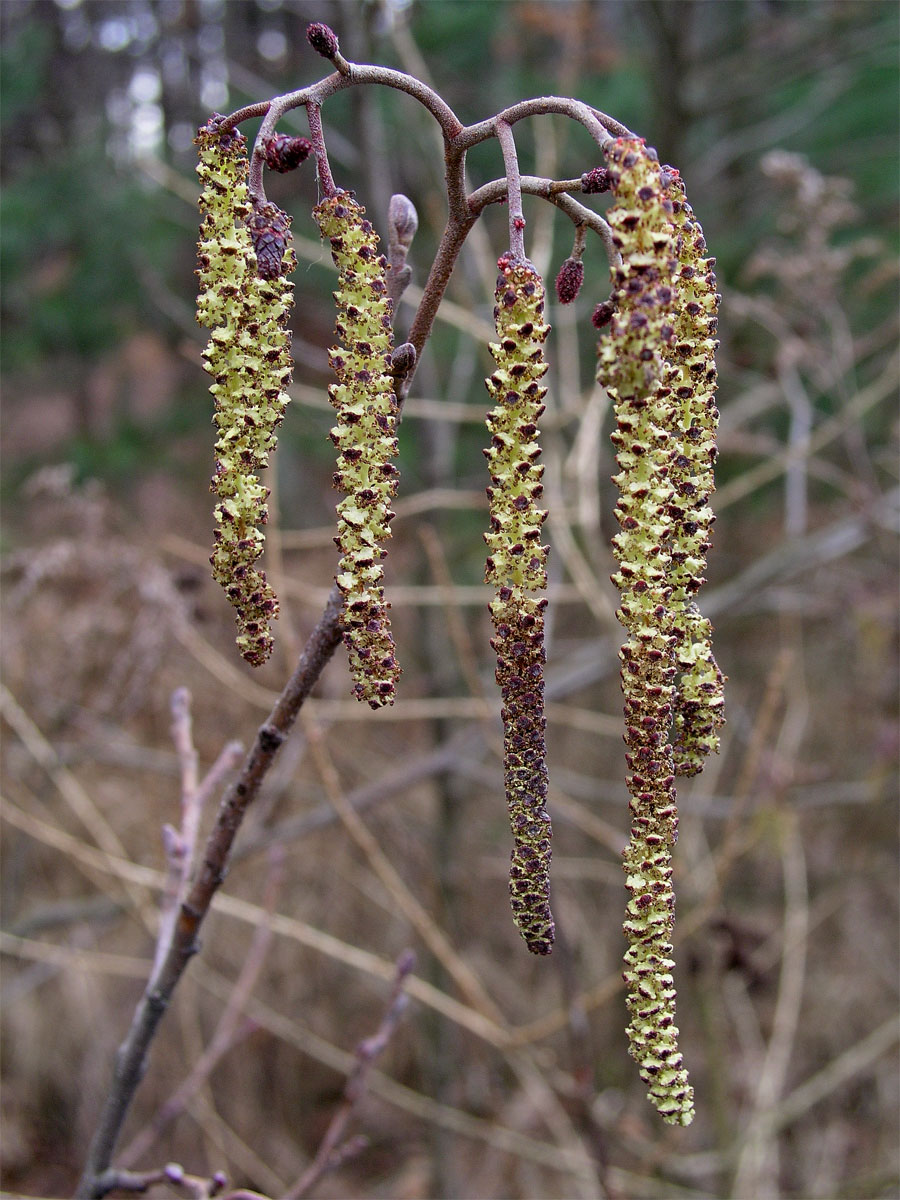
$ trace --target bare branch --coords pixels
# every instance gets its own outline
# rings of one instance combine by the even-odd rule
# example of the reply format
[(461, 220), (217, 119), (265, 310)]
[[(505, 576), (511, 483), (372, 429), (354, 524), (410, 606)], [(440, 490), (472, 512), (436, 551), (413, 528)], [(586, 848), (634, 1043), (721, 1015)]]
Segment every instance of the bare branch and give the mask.
[[(356, 1064), (347, 1081), (341, 1102), (330, 1123), (313, 1161), (285, 1195), (284, 1200), (298, 1200), (308, 1194), (317, 1181), (327, 1172), (334, 1169), (347, 1159), (352, 1146), (342, 1141), (348, 1123), (366, 1089), (369, 1074), (376, 1060), (384, 1051), (395, 1032), (408, 1003), (408, 998), (403, 990), (405, 981), (416, 965), (413, 951), (405, 951), (396, 962), (396, 974), (391, 995), (384, 1015), (376, 1033), (359, 1044), (356, 1049)], [(355, 1153), (361, 1148), (358, 1142), (352, 1148)]]
[(302, 705), (340, 641), (342, 597), (335, 586), (319, 622), (313, 630), (295, 670), (258, 734), (239, 776), (224, 795), (192, 886), (177, 914), (170, 947), (138, 1005), (131, 1026), (117, 1054), (113, 1078), (77, 1192), (77, 1197), (102, 1197), (111, 1189), (104, 1181), (130, 1104), (145, 1072), (150, 1045), (181, 976), (197, 948), (197, 933), (224, 878), (232, 846), (244, 817)]

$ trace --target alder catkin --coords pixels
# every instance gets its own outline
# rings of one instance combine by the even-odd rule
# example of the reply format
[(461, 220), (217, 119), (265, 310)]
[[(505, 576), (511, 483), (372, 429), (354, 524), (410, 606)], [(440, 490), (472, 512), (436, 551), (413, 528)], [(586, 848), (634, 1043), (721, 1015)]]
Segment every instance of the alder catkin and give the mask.
[(396, 681), (400, 674), (383, 587), (384, 542), (391, 536), (389, 506), (397, 487), (397, 470), (393, 463), (398, 451), (396, 429), (399, 412), (392, 373), (392, 310), (385, 279), (387, 261), (378, 251), (379, 240), (361, 205), (346, 192), (325, 198), (313, 212), (322, 234), (329, 239), (333, 258), (339, 270), (339, 288), (334, 294), (338, 309), (336, 329), (340, 344), (330, 351), (330, 361), (339, 381), (328, 388), (331, 401), (338, 414), (338, 423), (329, 433), (340, 454), (333, 483), (347, 494), (338, 505), (338, 546), (342, 555), (336, 582), (344, 597), (344, 641), (348, 650), (355, 695), (375, 708), (393, 703)]
[(489, 346), (497, 367), (486, 383), (495, 405), (486, 418), (492, 444), (485, 452), (490, 472), (490, 531), (484, 536), (489, 549), (484, 579), (498, 590), (489, 607), (495, 635), (491, 643), (497, 654), (496, 676), (503, 700), (505, 790), (514, 843), (510, 871), (510, 893), (514, 920), (531, 952), (549, 954), (554, 940), (554, 924), (550, 909), (551, 820), (546, 810), (548, 785), (545, 753), (544, 684), (544, 600), (533, 595), (546, 587), (547, 547), (541, 544), (541, 528), (547, 514), (538, 506), (543, 490), (537, 422), (543, 412), (546, 389), (539, 383), (547, 369), (542, 347), (550, 328), (544, 321), (544, 287), (532, 264), (505, 256), (500, 259), (495, 314), (498, 342)]
[(709, 503), (714, 487), (718, 412), (715, 401), (717, 378), (715, 359), (718, 303), (713, 259), (703, 257), (706, 246), (700, 226), (687, 199), (679, 172), (664, 166), (662, 174), (666, 197), (671, 204), (675, 240), (677, 305), (674, 317), (674, 337), (666, 349), (662, 391), (668, 391), (672, 412), (669, 478), (674, 493), (669, 511), (672, 518), (671, 579), (676, 642), (675, 655), (679, 676), (674, 707), (674, 762), (676, 774), (688, 776), (701, 772), (705, 757), (719, 748), (719, 730), (724, 721), (724, 679), (711, 649), (712, 624), (698, 609), (693, 597), (702, 585), (714, 516)]
[(620, 652), (632, 834), (623, 856), (627, 889), (631, 894), (624, 928), (628, 942), (624, 976), (628, 989), (630, 1051), (649, 1090), (649, 1098), (668, 1123), (686, 1125), (693, 1119), (693, 1094), (678, 1050), (671, 938), (675, 908), (671, 859), (677, 833), (674, 760), (669, 738), (675, 701), (676, 639), (670, 606), (673, 485), (668, 475), (672, 448), (670, 402), (662, 383), (666, 370), (666, 349), (674, 339), (676, 236), (657, 158), (639, 139), (618, 139), (608, 147), (609, 175), (615, 202), (607, 215), (622, 262), (613, 269), (614, 309), (599, 346), (598, 378), (611, 395), (615, 408), (619, 498), (615, 513), (622, 529), (612, 541), (619, 569), (613, 579), (622, 594), (618, 617), (628, 635)]
[[(277, 598), (256, 564), (265, 544), (261, 527), (267, 521), (267, 491), (258, 476), (276, 445), (276, 429), (284, 417), (292, 368), (288, 322), (294, 291), (282, 274), (294, 268), (286, 217), (271, 204), (265, 213), (255, 212), (248, 199), (246, 141), (238, 131), (220, 129), (222, 118), (216, 115), (198, 133), (201, 223), (198, 256), (199, 293), (196, 318), (212, 331), (202, 360), (213, 381), (209, 389), (215, 400), (216, 462), (211, 487), (217, 496), (215, 546), (210, 560), (214, 574), (236, 611), (239, 650), (247, 662), (258, 667), (270, 656), (274, 644), (269, 623), (278, 614)], [(257, 237), (268, 231), (269, 261), (255, 253), (253, 229)], [(272, 240), (279, 241), (277, 264), (271, 257)]]

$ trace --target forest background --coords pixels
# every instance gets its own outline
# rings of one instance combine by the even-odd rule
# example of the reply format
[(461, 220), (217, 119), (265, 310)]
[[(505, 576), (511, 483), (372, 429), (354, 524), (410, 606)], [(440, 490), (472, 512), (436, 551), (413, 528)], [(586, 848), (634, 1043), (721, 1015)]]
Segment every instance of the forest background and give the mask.
[[(898, 1193), (897, 959), (897, 5), (876, 0), (397, 2), (266, 0), (6, 0), (0, 5), (2, 132), (3, 601), (2, 1184), (17, 1195), (63, 1196), (74, 1188), (112, 1065), (151, 962), (164, 824), (179, 820), (179, 764), (169, 733), (172, 691), (190, 689), (196, 747), (207, 766), (230, 738), (249, 742), (322, 608), (335, 568), (327, 383), (334, 275), (309, 215), (316, 198), (312, 171), (272, 179), (269, 195), (292, 214), (298, 254), (294, 395), (275, 455), (269, 569), (283, 606), (274, 661), (255, 674), (235, 656), (230, 609), (209, 578), (211, 409), (193, 314), (197, 190), (192, 135), (208, 115), (308, 83), (325, 72), (303, 36), (309, 20), (331, 23), (349, 59), (389, 64), (429, 80), (466, 122), (534, 94), (574, 95), (619, 118), (679, 167), (718, 264), (721, 316), (718, 518), (702, 605), (716, 624), (716, 655), (729, 678), (723, 751), (697, 780), (684, 782), (676, 872), (680, 1039), (697, 1093), (698, 1118), (687, 1132), (659, 1126), (626, 1052), (620, 973), (624, 888), (619, 858), (628, 829), (610, 554), (613, 466), (606, 399), (594, 386), (593, 305), (609, 293), (601, 246), (588, 245), (584, 293), (570, 310), (551, 305), (551, 388), (545, 435), (552, 572), (547, 710), (558, 947), (550, 961), (531, 961), (510, 921), (506, 891), (508, 846), (483, 566), (485, 377), (496, 257), (506, 247), (505, 211), (491, 211), (470, 240), (404, 411), (396, 523), (386, 579), (404, 673), (396, 706), (376, 714), (352, 700), (342, 655), (329, 666), (309, 709), (335, 771), (323, 773), (303, 728), (286, 748), (242, 837), (224, 892), (158, 1038), (122, 1147), (143, 1168), (172, 1161), (280, 1196), (309, 1162), (340, 1098), (357, 1042), (378, 1027), (398, 954), (416, 949), (418, 989), (353, 1118), (369, 1144), (317, 1187), (332, 1197), (887, 1197)], [(437, 132), (410, 99), (357, 88), (325, 105), (326, 134), (338, 184), (355, 189), (381, 232), (391, 192), (410, 195), (422, 221), (409, 261), (421, 286), (444, 218)], [(523, 168), (565, 179), (596, 166), (591, 141), (560, 118), (542, 118), (522, 133)], [(570, 250), (571, 231), (547, 204), (526, 197), (529, 253), (549, 281)], [(491, 999), (491, 1020), (461, 997), (448, 966), (472, 971)], [(496, 145), (470, 154), (473, 183), (502, 174)], [(335, 815), (335, 789), (363, 815), (355, 841)], [(157, 1118), (199, 1060), (174, 1122)], [(453, 954), (434, 957), (437, 932)]]

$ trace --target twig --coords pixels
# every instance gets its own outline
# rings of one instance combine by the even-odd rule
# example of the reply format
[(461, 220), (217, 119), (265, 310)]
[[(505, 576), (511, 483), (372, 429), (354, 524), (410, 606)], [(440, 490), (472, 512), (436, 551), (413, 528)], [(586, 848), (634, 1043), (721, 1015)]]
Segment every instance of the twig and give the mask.
[(785, 907), (782, 962), (772, 1032), (757, 1080), (752, 1115), (747, 1125), (736, 1167), (732, 1194), (736, 1196), (774, 1194), (771, 1187), (777, 1177), (777, 1150), (770, 1115), (783, 1086), (800, 1014), (805, 973), (809, 913), (805, 858), (796, 821), (792, 814), (785, 814), (785, 827), (782, 840), (782, 859), (785, 887)]
[(206, 1049), (197, 1059), (187, 1077), (149, 1123), (129, 1144), (118, 1157), (121, 1166), (127, 1167), (139, 1160), (173, 1120), (177, 1118), (211, 1074), (220, 1060), (240, 1039), (255, 1028), (251, 1021), (239, 1029), (240, 1019), (262, 969), (272, 940), (272, 920), (284, 875), (284, 854), (280, 847), (272, 847), (269, 852), (265, 894), (263, 904), (265, 919), (255, 930), (251, 944), (232, 992)]
[(525, 261), (524, 231), (526, 222), (522, 210), (522, 193), (516, 147), (511, 125), (506, 120), (498, 120), (496, 124), (496, 133), (503, 155), (507, 186), (509, 235), (510, 253), (516, 261)]
[(155, 978), (170, 948), (177, 920), (179, 904), (186, 894), (195, 857), (201, 817), (206, 801), (222, 782), (225, 776), (237, 766), (243, 747), (236, 740), (227, 744), (201, 783), (198, 779), (198, 756), (192, 740), (190, 704), (190, 694), (186, 688), (178, 688), (171, 697), (172, 737), (180, 767), (182, 819), (180, 832), (167, 824), (162, 828), (167, 868), (167, 880), (160, 906), (160, 922), (151, 981)]
[(180, 906), (169, 951), (137, 1007), (131, 1027), (118, 1052), (113, 1077), (77, 1192), (79, 1198), (104, 1196), (108, 1190), (102, 1179), (108, 1168), (127, 1112), (145, 1070), (150, 1044), (180, 978), (197, 948), (197, 933), (223, 880), (231, 849), (244, 816), (304, 702), (341, 639), (341, 594), (334, 588), (319, 623), (311, 633), (297, 667), (258, 734), (238, 778), (225, 793), (190, 891)]
[(405, 951), (397, 961), (395, 978), (390, 999), (376, 1034), (360, 1042), (355, 1051), (356, 1064), (346, 1083), (341, 1102), (331, 1120), (313, 1161), (284, 1196), (284, 1200), (297, 1200), (306, 1195), (324, 1174), (340, 1165), (352, 1151), (358, 1152), (359, 1144), (341, 1143), (348, 1123), (366, 1090), (373, 1065), (390, 1041), (408, 1004), (408, 998), (404, 991), (404, 983), (416, 964), (413, 951)]

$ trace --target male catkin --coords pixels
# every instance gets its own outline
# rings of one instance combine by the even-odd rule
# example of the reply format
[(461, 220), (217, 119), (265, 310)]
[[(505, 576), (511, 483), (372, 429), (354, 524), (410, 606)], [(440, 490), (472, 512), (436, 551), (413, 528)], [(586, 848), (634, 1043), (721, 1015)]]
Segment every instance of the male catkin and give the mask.
[(551, 824), (545, 805), (548, 791), (543, 712), (544, 674), (544, 599), (533, 596), (546, 586), (547, 547), (541, 544), (541, 527), (547, 515), (538, 505), (543, 490), (537, 422), (543, 412), (546, 389), (539, 383), (548, 368), (542, 349), (550, 328), (544, 321), (544, 286), (531, 263), (501, 257), (494, 315), (498, 341), (489, 346), (497, 367), (486, 383), (495, 405), (486, 418), (492, 441), (485, 453), (490, 471), (490, 531), (484, 536), (489, 549), (485, 579), (498, 589), (489, 609), (496, 634), (491, 643), (497, 654), (496, 676), (503, 699), (505, 789), (514, 842), (510, 871), (510, 895), (515, 922), (532, 953), (549, 954), (554, 940), (554, 924), (549, 905), (549, 880)]
[(675, 615), (676, 663), (679, 672), (674, 711), (674, 764), (677, 775), (694, 775), (701, 771), (705, 756), (719, 749), (719, 729), (724, 721), (724, 679), (711, 650), (712, 623), (700, 613), (693, 598), (702, 585), (714, 516), (708, 503), (714, 488), (718, 412), (715, 401), (717, 375), (715, 363), (718, 297), (713, 269), (716, 260), (702, 257), (706, 247), (702, 231), (685, 196), (684, 185), (677, 170), (665, 166), (662, 173), (666, 197), (671, 203), (675, 237), (677, 305), (674, 314), (674, 336), (664, 349), (665, 369), (659, 396), (671, 403), (669, 477), (674, 493), (670, 506), (672, 537), (670, 578), (674, 589), (670, 601)]
[[(260, 665), (270, 656), (273, 645), (269, 622), (278, 612), (277, 600), (263, 573), (255, 565), (265, 542), (259, 527), (267, 522), (267, 491), (256, 474), (267, 464), (286, 405), (292, 369), (288, 323), (294, 290), (281, 274), (260, 278), (250, 228), (256, 217), (248, 200), (246, 142), (241, 134), (219, 128), (221, 118), (214, 117), (198, 132), (199, 164), (197, 170), (203, 184), (200, 206), (202, 214), (198, 255), (200, 287), (197, 310), (198, 321), (212, 330), (203, 358), (205, 368), (214, 379), (210, 389), (215, 401), (216, 461), (212, 487), (217, 496), (215, 546), (211, 561), (214, 578), (221, 584), (236, 611), (239, 650), (251, 665)], [(293, 253), (281, 259), (282, 272), (294, 269)], [(280, 212), (286, 245), (288, 222)]]
[(619, 500), (615, 511), (621, 527), (612, 544), (620, 569), (613, 579), (622, 593), (618, 616), (628, 636), (620, 652), (632, 828), (623, 860), (630, 897), (624, 929), (629, 942), (624, 975), (628, 988), (630, 1052), (638, 1063), (651, 1100), (669, 1124), (688, 1124), (693, 1118), (693, 1094), (678, 1051), (671, 937), (674, 919), (671, 854), (677, 835), (674, 756), (669, 739), (675, 702), (676, 634), (671, 605), (674, 486), (668, 472), (673, 451), (671, 395), (663, 386), (667, 350), (675, 336), (674, 317), (679, 301), (675, 286), (676, 234), (656, 155), (639, 140), (619, 138), (608, 147), (609, 177), (616, 202), (607, 215), (622, 262), (613, 272), (615, 309), (600, 343), (598, 377), (614, 401), (617, 428), (612, 437), (617, 449)]
[(342, 554), (336, 582), (344, 597), (344, 641), (348, 649), (354, 694), (374, 708), (393, 702), (399, 670), (382, 582), (385, 541), (391, 536), (389, 504), (396, 491), (398, 472), (392, 461), (397, 454), (396, 426), (399, 412), (391, 369), (392, 336), (392, 307), (385, 280), (387, 261), (378, 251), (379, 240), (361, 205), (345, 192), (325, 198), (313, 212), (323, 236), (330, 240), (333, 259), (339, 270), (339, 288), (334, 294), (338, 307), (336, 331), (341, 344), (330, 351), (330, 361), (339, 381), (328, 389), (339, 420), (329, 435), (340, 453), (333, 483), (347, 494), (337, 507), (339, 535), (334, 539)]

